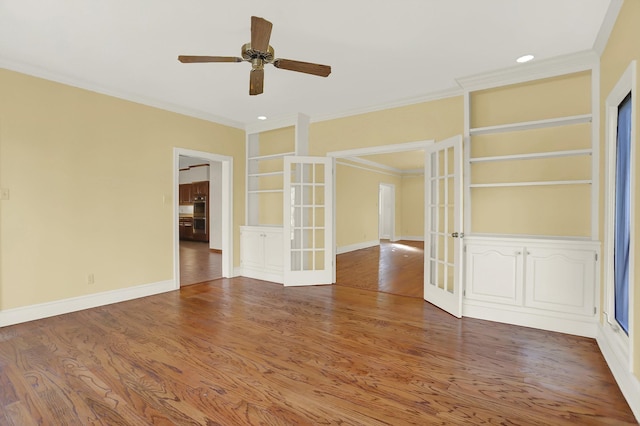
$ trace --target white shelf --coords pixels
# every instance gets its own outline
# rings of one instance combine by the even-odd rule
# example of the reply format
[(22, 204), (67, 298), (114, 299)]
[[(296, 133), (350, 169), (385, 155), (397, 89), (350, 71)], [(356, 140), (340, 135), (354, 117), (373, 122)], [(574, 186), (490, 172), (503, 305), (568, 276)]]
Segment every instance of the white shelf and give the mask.
[(470, 135), (474, 135), (489, 134), (507, 132), (519, 131), (543, 128), (588, 123), (592, 121), (592, 114), (581, 115), (573, 116), (549, 119), (533, 121), (514, 123), (508, 124), (475, 128), (469, 129)]
[(479, 157), (469, 159), (470, 163), (483, 162), (505, 161), (516, 160), (540, 159), (549, 158), (556, 158), (572, 156), (584, 156), (593, 154), (591, 149), (582, 149), (580, 150), (554, 151), (535, 153), (523, 154), (505, 155), (501, 156)]
[(281, 176), (285, 173), (282, 171), (276, 171), (274, 172), (254, 173), (248, 174), (248, 177), (257, 177), (276, 176)]
[(573, 185), (586, 184), (590, 184), (593, 182), (590, 180), (564, 180), (562, 181), (541, 181), (519, 182), (494, 183), (480, 184), (470, 184), (469, 187), (472, 188), (484, 188), (507, 187), (539, 186), (562, 185)]
[(271, 190), (250, 190), (246, 192), (249, 194), (257, 194), (276, 193), (282, 193), (284, 192), (283, 189), (273, 189)]
[(286, 153), (281, 153), (266, 155), (262, 156), (248, 157), (248, 161), (256, 161), (274, 159), (282, 158), (286, 156), (290, 156), (295, 155), (295, 152), (284, 152)]

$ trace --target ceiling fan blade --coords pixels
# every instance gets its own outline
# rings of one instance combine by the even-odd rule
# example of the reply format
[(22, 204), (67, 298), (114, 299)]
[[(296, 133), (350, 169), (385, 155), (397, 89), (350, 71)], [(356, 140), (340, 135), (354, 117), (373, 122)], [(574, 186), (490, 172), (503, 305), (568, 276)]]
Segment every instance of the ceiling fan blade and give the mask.
[(260, 17), (252, 16), (251, 19), (251, 48), (258, 51), (262, 52), (266, 52), (268, 48), (269, 44), (270, 37), (272, 29), (272, 23)]
[(183, 63), (196, 63), (217, 62), (241, 62), (244, 60), (239, 57), (215, 56), (193, 56), (179, 55), (178, 60)]
[(264, 69), (258, 69), (250, 71), (250, 86), (249, 95), (257, 95), (263, 93), (264, 75)]
[(299, 61), (284, 59), (276, 59), (273, 63), (274, 66), (278, 68), (283, 69), (299, 72), (315, 75), (323, 77), (327, 77), (331, 72), (331, 66), (318, 64)]

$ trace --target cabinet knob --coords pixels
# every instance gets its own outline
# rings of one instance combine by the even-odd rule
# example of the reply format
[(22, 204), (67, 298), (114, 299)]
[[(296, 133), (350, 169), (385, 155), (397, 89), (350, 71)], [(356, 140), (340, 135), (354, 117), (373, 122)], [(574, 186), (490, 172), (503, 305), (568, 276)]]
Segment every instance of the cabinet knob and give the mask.
[(520, 255), (523, 253), (521, 251), (517, 251), (516, 250), (515, 255)]

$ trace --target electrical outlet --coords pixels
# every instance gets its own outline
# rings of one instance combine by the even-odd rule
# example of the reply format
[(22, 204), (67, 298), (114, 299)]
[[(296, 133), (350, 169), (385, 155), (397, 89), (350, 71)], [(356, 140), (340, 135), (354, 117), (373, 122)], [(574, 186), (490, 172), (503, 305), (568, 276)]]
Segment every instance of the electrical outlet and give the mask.
[(90, 273), (87, 278), (87, 284), (89, 285), (93, 285), (95, 282), (95, 278), (93, 273)]
[(0, 200), (9, 200), (10, 196), (10, 192), (9, 189), (5, 188), (1, 188), (3, 189), (0, 189)]

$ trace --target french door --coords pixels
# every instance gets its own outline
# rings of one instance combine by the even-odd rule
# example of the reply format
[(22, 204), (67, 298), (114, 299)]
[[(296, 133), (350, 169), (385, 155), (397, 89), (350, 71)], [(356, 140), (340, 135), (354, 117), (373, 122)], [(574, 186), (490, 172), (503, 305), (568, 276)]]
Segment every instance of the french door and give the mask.
[(333, 159), (325, 157), (286, 156), (284, 162), (284, 251), (285, 255), (284, 272), (284, 286), (327, 284), (333, 283), (335, 253), (333, 223)]
[(463, 221), (462, 214), (462, 136), (457, 136), (432, 145), (426, 149), (425, 174), (425, 256), (424, 299), (457, 317), (462, 317), (462, 239), (463, 235), (462, 228)]

